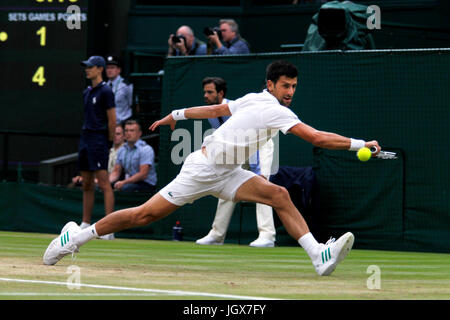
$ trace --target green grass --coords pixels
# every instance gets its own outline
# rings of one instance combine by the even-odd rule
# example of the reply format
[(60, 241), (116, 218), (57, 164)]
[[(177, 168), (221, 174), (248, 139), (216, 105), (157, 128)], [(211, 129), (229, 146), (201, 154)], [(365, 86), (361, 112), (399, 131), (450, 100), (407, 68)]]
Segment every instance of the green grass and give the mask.
[[(243, 245), (199, 246), (192, 242), (181, 242), (117, 239), (113, 241), (94, 240), (82, 247), (74, 260), (69, 255), (54, 266), (43, 266), (42, 256), (46, 248), (55, 235), (26, 233), (0, 232), (0, 278), (66, 282), (69, 276), (68, 267), (74, 264), (80, 268), (81, 283), (109, 286), (148, 289), (171, 290), (280, 299), (450, 299), (450, 254), (361, 250), (353, 250), (330, 277), (318, 277), (304, 250), (299, 247), (254, 248)], [(20, 282), (0, 281), (0, 299), (199, 299), (225, 299), (219, 296), (195, 296), (84, 287), (70, 290), (66, 285)], [(367, 273), (369, 265), (377, 265), (381, 271), (381, 286), (379, 290), (367, 288), (367, 279), (372, 275)]]

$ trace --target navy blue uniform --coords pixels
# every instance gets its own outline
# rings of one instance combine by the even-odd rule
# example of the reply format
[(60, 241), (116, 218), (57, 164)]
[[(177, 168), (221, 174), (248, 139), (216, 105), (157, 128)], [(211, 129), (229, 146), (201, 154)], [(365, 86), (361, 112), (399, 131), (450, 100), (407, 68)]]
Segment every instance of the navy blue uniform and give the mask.
[(109, 147), (108, 134), (108, 121), (107, 110), (115, 107), (113, 91), (104, 81), (93, 88), (90, 86), (83, 92), (84, 110), (84, 119), (79, 147), (78, 165), (80, 171), (88, 171), (107, 170), (108, 166)]

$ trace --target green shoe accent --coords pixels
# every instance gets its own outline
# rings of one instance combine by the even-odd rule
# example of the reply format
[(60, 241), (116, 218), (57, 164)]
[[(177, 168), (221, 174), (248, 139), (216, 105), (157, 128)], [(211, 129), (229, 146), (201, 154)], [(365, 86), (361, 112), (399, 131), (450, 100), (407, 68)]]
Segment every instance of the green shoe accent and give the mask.
[(69, 240), (69, 233), (68, 231), (63, 235), (61, 235), (61, 246), (64, 246)]

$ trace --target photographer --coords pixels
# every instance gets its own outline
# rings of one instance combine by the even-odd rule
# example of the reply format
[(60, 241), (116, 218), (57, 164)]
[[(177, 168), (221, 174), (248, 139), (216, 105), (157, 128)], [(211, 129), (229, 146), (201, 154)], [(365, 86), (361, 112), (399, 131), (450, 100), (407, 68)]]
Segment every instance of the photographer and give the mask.
[[(238, 25), (233, 19), (223, 19), (219, 21), (219, 30), (213, 29), (213, 34), (210, 34), (211, 30), (205, 33), (210, 41), (208, 42), (217, 48), (213, 50), (213, 54), (219, 55), (234, 54), (246, 54), (250, 53), (249, 45), (246, 40), (240, 37)], [(222, 45), (221, 39), (224, 43)]]
[(169, 48), (168, 51), (168, 56), (178, 56), (201, 55), (206, 55), (206, 44), (200, 41), (195, 38), (193, 30), (188, 26), (182, 26), (177, 30), (176, 35), (171, 34), (168, 40), (168, 44)]

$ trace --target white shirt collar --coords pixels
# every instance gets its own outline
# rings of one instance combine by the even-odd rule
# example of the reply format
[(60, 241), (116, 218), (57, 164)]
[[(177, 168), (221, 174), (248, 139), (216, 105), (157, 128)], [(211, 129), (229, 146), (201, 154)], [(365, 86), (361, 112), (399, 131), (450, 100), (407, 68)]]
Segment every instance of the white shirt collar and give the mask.
[(266, 89), (264, 89), (262, 93), (263, 94), (270, 98), (271, 99), (275, 102), (281, 105), (277, 99)]

